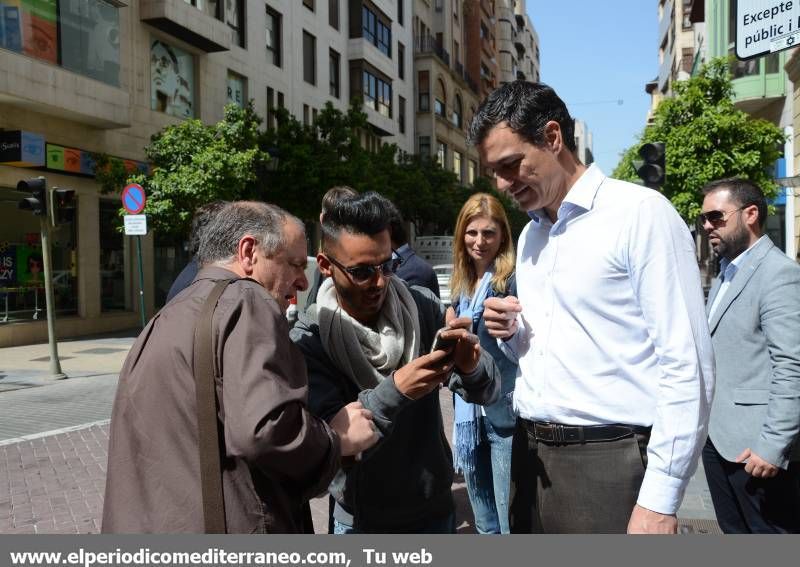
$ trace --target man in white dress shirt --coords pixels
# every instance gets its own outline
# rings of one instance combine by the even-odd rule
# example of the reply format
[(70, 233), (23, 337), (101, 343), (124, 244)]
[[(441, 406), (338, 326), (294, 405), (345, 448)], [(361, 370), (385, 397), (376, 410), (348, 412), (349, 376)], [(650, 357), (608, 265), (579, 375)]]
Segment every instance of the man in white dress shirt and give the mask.
[(606, 177), (595, 164), (587, 168), (575, 156), (574, 123), (560, 97), (547, 85), (515, 81), (496, 90), (482, 103), (471, 125), (470, 136), (485, 164), (495, 171), (498, 188), (508, 194), (532, 219), (520, 236), (516, 265), (519, 298), (487, 299), (484, 314), (489, 329), (521, 363), (513, 402), (518, 418), (512, 453), (511, 530), (520, 533), (677, 533), (676, 513), (705, 441), (714, 377), (714, 363), (693, 241), (687, 227), (666, 198), (656, 191)]

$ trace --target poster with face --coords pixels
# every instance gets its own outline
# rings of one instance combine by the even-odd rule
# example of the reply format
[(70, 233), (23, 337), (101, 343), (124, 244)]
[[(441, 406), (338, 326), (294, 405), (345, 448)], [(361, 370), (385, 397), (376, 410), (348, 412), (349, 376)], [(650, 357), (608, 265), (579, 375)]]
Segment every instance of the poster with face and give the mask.
[(159, 40), (154, 40), (151, 44), (150, 62), (151, 66), (151, 109), (169, 114), (181, 118), (188, 118), (194, 116), (193, 105), (194, 77), (193, 57), (179, 48), (169, 45)]
[(17, 258), (17, 281), (21, 284), (26, 285), (43, 285), (44, 275), (44, 264), (41, 249), (37, 247), (21, 245), (16, 246)]

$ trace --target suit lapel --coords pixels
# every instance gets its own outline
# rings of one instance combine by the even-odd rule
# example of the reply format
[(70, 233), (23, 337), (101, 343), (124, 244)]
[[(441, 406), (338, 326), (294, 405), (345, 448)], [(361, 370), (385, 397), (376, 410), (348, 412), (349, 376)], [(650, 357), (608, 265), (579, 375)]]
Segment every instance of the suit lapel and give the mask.
[[(741, 292), (765, 256), (774, 245), (768, 237), (760, 241), (748, 254), (744, 261), (739, 267), (733, 280), (720, 301), (709, 324), (710, 331), (713, 334), (722, 316), (736, 298)], [(715, 285), (719, 290), (719, 281)], [(712, 303), (713, 302), (709, 302), (709, 307)]]

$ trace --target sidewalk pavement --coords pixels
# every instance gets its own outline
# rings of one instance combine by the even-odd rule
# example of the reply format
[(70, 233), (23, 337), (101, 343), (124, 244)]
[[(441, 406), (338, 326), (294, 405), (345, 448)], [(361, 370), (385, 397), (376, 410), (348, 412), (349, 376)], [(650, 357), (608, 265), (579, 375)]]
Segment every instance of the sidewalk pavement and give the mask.
[[(68, 379), (54, 380), (49, 375), (49, 352), (47, 344), (0, 349), (0, 533), (99, 533), (101, 519), (107, 457), (108, 425), (119, 371), (137, 332), (121, 333), (59, 342), (59, 356)], [(700, 467), (689, 485), (679, 515), (681, 533), (719, 533), (703, 472)], [(458, 477), (453, 485), (458, 533), (475, 533), (463, 478)], [(327, 532), (328, 498), (317, 498), (311, 504), (316, 533)], [(449, 440), (452, 427), (452, 404), (449, 392), (442, 389), (441, 402), (446, 432)]]

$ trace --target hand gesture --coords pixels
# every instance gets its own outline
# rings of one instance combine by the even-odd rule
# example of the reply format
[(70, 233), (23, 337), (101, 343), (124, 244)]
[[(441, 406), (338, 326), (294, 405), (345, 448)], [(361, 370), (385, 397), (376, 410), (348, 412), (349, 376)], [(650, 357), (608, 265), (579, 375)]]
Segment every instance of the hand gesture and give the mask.
[(645, 508), (636, 504), (631, 515), (627, 529), (627, 534), (677, 534), (677, 517), (673, 514), (662, 514)]
[(771, 478), (778, 474), (779, 468), (765, 460), (755, 453), (748, 447), (736, 458), (735, 462), (739, 463), (746, 462), (744, 469), (746, 473), (755, 478)]
[(379, 440), (372, 418), (372, 412), (364, 408), (360, 402), (356, 401), (343, 407), (330, 422), (330, 427), (339, 435), (341, 455), (345, 457), (354, 456), (371, 447)]
[(461, 373), (468, 374), (474, 371), (478, 365), (481, 351), (478, 337), (469, 331), (472, 325), (472, 319), (468, 317), (461, 317), (459, 318), (451, 317), (447, 319), (449, 329), (441, 333), (443, 339), (457, 341), (451, 352), (453, 357), (454, 366)]
[(436, 350), (429, 354), (420, 356), (394, 372), (394, 379), (395, 385), (400, 392), (407, 397), (415, 400), (420, 398), (437, 388), (448, 376), (453, 366), (453, 360), (448, 351)]
[(522, 308), (517, 298), (513, 296), (507, 296), (503, 298), (493, 297), (485, 299), (483, 317), (488, 332), (493, 338), (507, 339), (513, 336), (518, 330), (517, 314), (521, 312)]

